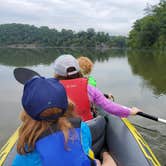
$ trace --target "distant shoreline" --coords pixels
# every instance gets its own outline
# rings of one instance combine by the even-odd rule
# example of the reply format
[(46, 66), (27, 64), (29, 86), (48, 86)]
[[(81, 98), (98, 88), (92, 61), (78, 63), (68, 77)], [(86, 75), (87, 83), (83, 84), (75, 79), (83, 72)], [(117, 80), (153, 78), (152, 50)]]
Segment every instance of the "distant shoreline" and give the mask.
[(86, 48), (92, 48), (98, 50), (102, 50), (117, 49), (122, 49), (118, 47), (108, 47), (104, 46), (106, 47), (99, 46), (93, 47), (89, 47), (81, 46), (83, 47), (79, 46), (45, 46), (30, 44), (13, 44), (11, 45), (6, 45), (0, 46), (0, 48), (13, 48), (26, 49), (24, 48), (30, 49), (45, 48), (63, 48), (61, 49), (66, 48), (70, 48), (72, 49), (83, 48), (81, 49)]

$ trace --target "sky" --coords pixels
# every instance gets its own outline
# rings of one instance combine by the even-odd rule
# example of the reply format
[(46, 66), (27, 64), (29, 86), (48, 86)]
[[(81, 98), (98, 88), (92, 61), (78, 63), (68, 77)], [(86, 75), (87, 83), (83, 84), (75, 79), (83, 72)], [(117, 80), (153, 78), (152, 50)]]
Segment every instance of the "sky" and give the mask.
[(127, 36), (129, 32), (132, 28), (134, 22), (138, 19), (142, 18), (145, 14), (144, 9), (149, 5), (154, 5), (158, 4), (160, 0), (0, 0), (0, 24), (11, 23), (20, 23), (34, 25), (38, 27), (42, 26), (46, 26), (60, 30), (63, 28), (67, 29), (71, 29), (77, 32), (82, 30), (86, 30), (88, 28), (93, 28), (97, 31), (107, 32), (111, 35), (123, 35)]

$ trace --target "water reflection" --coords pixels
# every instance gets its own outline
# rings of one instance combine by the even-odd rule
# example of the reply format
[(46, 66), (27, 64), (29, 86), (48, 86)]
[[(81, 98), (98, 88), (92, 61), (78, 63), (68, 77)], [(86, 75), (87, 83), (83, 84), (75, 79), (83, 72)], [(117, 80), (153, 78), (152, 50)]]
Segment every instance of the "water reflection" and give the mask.
[(131, 67), (133, 74), (138, 75), (142, 77), (145, 85), (148, 87), (154, 91), (152, 92), (156, 95), (159, 95), (166, 94), (166, 53), (162, 52), (140, 51), (129, 51), (128, 54), (128, 61), (131, 66)]
[[(1, 108), (0, 111), (1, 115), (0, 120), (0, 133), (2, 133), (0, 139), (0, 147), (5, 143), (7, 139), (15, 130), (19, 124), (18, 115), (22, 109), (20, 101), (23, 86), (16, 82), (13, 76), (13, 68), (21, 66), (30, 68), (47, 77), (53, 76), (53, 70), (51, 64), (58, 55), (63, 54), (72, 54), (75, 56), (84, 55), (90, 57), (94, 62), (96, 61), (92, 74), (97, 79), (97, 87), (104, 92), (111, 92), (115, 97), (116, 101), (127, 106), (137, 106), (141, 108), (146, 112), (166, 119), (165, 106), (166, 108), (166, 96), (164, 95), (157, 98), (154, 97), (154, 93), (158, 95), (165, 94), (166, 92), (166, 66), (165, 68), (166, 61), (166, 57), (164, 54), (145, 52), (140, 52), (120, 50), (106, 50), (80, 49), (68, 49), (70, 48), (62, 49), (53, 48), (45, 49), (42, 48), (38, 49), (0, 49), (0, 72), (1, 78), (0, 99), (0, 104)], [(165, 164), (165, 153), (166, 145), (164, 144), (166, 131), (165, 126), (156, 122), (152, 121), (137, 116), (135, 117), (131, 117), (131, 121), (139, 126), (143, 126), (154, 131), (152, 134), (146, 131), (139, 129), (154, 150), (163, 165)], [(141, 87), (142, 81), (144, 88)], [(157, 136), (155, 138), (153, 133)], [(157, 144), (156, 146), (156, 140), (158, 140)], [(154, 138), (152, 142), (152, 137)]]
[(71, 54), (77, 57), (81, 55), (87, 56), (93, 60), (91, 61), (103, 61), (108, 60), (110, 56), (115, 57), (113, 56), (120, 57), (125, 55), (125, 54), (124, 50), (104, 50), (84, 49), (72, 49), (68, 48), (64, 49), (60, 48), (54, 48), (42, 49), (44, 48), (36, 49), (19, 49), (11, 48), (7, 49), (1, 48), (0, 51), (0, 64), (8, 66), (13, 66), (17, 67), (24, 66), (32, 66), (42, 64), (49, 64), (53, 62), (55, 58), (62, 54)]
[(36, 66), (40, 64), (48, 65), (52, 63), (56, 57), (57, 57), (62, 54), (71, 54), (77, 57), (81, 55), (83, 55), (87, 56), (92, 59), (93, 62), (97, 61), (101, 62), (106, 61), (111, 57), (123, 57), (127, 55), (128, 57), (128, 63), (130, 64), (133, 74), (141, 76), (143, 79), (144, 85), (145, 85), (151, 89), (152, 89), (155, 95), (159, 95), (166, 94), (166, 66), (165, 68), (166, 60), (166, 53), (155, 52), (145, 51), (128, 51), (126, 54), (125, 50), (101, 50), (77, 48), (78, 49), (64, 48), (50, 48), (46, 49), (42, 48), (38, 49), (20, 49), (10, 48), (6, 49), (1, 47), (0, 52), (0, 64), (7, 66), (19, 67), (22, 66), (24, 67), (29, 66)]

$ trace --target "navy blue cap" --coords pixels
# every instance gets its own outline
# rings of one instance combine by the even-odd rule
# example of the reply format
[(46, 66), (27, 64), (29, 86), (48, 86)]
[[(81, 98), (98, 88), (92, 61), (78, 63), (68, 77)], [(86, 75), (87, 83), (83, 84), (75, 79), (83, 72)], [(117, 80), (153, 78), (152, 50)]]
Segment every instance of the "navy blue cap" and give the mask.
[[(63, 115), (63, 114), (67, 109), (68, 105), (67, 96), (65, 89), (61, 83), (57, 79), (53, 78), (49, 78), (49, 79), (42, 77), (37, 76), (31, 79), (32, 80), (27, 81), (24, 87), (22, 99), (22, 103), (23, 107), (28, 114), (29, 115), (34, 119), (37, 120), (51, 120), (56, 119)], [(52, 108), (55, 107), (59, 108), (63, 110), (61, 113), (58, 113), (50, 117), (41, 117), (40, 114), (45, 110), (49, 108)]]

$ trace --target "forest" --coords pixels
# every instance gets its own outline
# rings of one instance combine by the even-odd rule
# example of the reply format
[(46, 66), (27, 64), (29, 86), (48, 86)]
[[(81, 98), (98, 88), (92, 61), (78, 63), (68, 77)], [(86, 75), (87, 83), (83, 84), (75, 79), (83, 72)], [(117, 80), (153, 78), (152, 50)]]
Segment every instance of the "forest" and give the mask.
[(24, 47), (28, 46), (33, 47), (94, 47), (98, 49), (102, 48), (106, 48), (115, 47), (122, 48), (126, 47), (126, 43), (127, 38), (123, 36), (111, 36), (107, 33), (103, 32), (97, 32), (92, 28), (87, 29), (86, 31), (82, 31), (76, 32), (72, 30), (63, 29), (59, 31), (56, 29), (52, 29), (46, 26), (38, 27), (37, 27), (33, 25), (11, 23), (13, 24), (1, 24), (0, 27), (0, 46), (2, 47), (6, 46), (11, 47)]
[(128, 41), (128, 46), (132, 48), (155, 48), (159, 49), (164, 50), (166, 49), (166, 2), (165, 0), (161, 0), (159, 4), (154, 6), (151, 6), (145, 9), (146, 13), (146, 15), (142, 18), (136, 21), (133, 26), (133, 29), (130, 31)]

